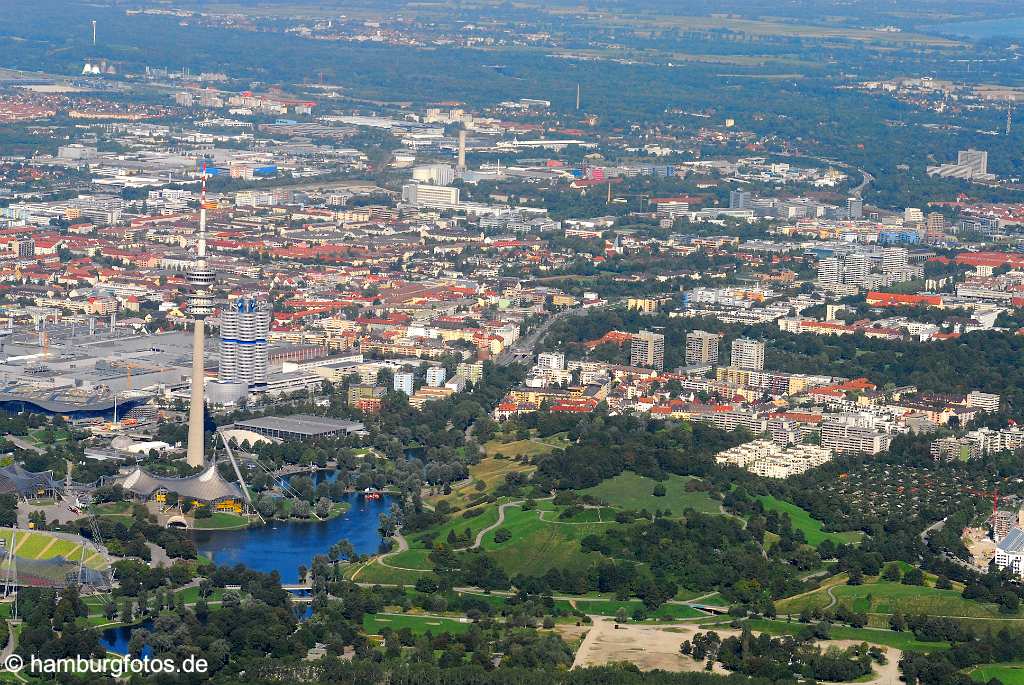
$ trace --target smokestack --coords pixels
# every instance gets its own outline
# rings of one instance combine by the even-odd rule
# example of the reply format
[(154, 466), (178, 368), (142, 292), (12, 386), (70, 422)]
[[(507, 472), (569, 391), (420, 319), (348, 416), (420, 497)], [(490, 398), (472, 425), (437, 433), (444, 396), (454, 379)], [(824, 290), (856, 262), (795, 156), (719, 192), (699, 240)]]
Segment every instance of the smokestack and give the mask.
[(96, 317), (89, 317), (88, 324), (88, 332), (89, 336), (94, 336), (96, 328)]
[(466, 132), (464, 129), (460, 129), (458, 137), (458, 160), (457, 167), (459, 171), (464, 171), (466, 168)]
[(576, 111), (580, 110), (581, 102), (581, 87), (579, 83), (577, 83), (576, 96)]
[(97, 38), (96, 34), (97, 24), (96, 20), (92, 20), (92, 44), (95, 48), (97, 42)]

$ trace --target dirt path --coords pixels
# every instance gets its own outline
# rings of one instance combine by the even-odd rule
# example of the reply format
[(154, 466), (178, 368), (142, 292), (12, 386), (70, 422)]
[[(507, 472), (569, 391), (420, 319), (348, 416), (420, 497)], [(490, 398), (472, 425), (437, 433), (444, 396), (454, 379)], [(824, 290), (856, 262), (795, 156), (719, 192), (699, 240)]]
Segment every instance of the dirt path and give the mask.
[(830, 599), (829, 604), (824, 607), (824, 610), (828, 610), (832, 608), (836, 605), (838, 601), (836, 597), (833, 592), (834, 586), (828, 586), (826, 589), (826, 593)]

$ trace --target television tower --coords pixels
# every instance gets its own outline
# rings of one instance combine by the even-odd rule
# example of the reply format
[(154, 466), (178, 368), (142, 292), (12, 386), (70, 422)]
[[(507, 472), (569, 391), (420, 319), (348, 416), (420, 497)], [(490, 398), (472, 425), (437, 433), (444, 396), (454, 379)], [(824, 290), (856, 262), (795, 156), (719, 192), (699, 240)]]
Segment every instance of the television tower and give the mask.
[(202, 175), (200, 210), (200, 223), (195, 260), (187, 275), (187, 279), (192, 291), (188, 299), (188, 311), (194, 319), (192, 359), (191, 390), (186, 461), (190, 467), (203, 467), (205, 463), (204, 411), (205, 407), (204, 388), (204, 338), (205, 318), (213, 312), (213, 294), (211, 289), (215, 281), (215, 273), (206, 263), (206, 211), (207, 207), (206, 186), (206, 167), (204, 163)]
[(94, 48), (97, 42), (97, 38), (96, 34), (97, 28), (97, 21), (93, 19), (91, 23), (92, 25), (92, 44)]

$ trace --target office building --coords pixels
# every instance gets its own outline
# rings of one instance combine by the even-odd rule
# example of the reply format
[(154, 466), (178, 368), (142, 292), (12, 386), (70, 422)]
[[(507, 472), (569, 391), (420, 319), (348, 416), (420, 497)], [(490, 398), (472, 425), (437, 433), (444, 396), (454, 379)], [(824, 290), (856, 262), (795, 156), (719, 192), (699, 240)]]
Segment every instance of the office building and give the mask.
[(657, 218), (672, 221), (680, 217), (684, 217), (689, 214), (690, 208), (688, 202), (678, 201), (666, 201), (664, 202), (659, 202), (657, 206)]
[(450, 165), (444, 164), (432, 164), (414, 167), (412, 174), (413, 180), (421, 183), (439, 186), (447, 186), (455, 180), (455, 171)]
[(717, 334), (696, 330), (686, 334), (685, 363), (689, 366), (716, 364), (718, 360), (719, 337)]
[(446, 367), (440, 366), (433, 366), (427, 369), (425, 378), (427, 386), (434, 388), (440, 387), (444, 385), (447, 375)]
[(402, 202), (416, 207), (438, 209), (455, 209), (459, 204), (460, 192), (459, 188), (417, 183), (409, 183), (402, 186)]
[(632, 366), (654, 369), (660, 372), (664, 370), (664, 335), (648, 331), (642, 331), (634, 335), (631, 342), (630, 357)]
[(759, 371), (764, 369), (764, 355), (765, 347), (763, 342), (746, 338), (738, 338), (732, 342), (731, 353), (731, 366), (742, 369)]
[(988, 181), (995, 180), (996, 176), (987, 172), (987, 152), (973, 149), (958, 151), (957, 162), (927, 167), (927, 173), (932, 176), (955, 178), (976, 181)]
[(398, 392), (402, 392), (408, 396), (412, 396), (414, 392), (414, 374), (410, 372), (401, 372), (399, 373), (395, 373), (393, 379), (393, 389)]
[(863, 199), (852, 197), (847, 199), (847, 215), (850, 220), (858, 220), (863, 218)]
[(220, 316), (221, 326), (220, 353), (218, 381), (222, 383), (243, 383), (250, 388), (263, 386), (267, 383), (268, 349), (267, 338), (269, 331), (271, 316), (268, 308), (253, 299), (237, 298)]
[(732, 190), (729, 195), (729, 209), (737, 209), (742, 210), (751, 208), (752, 196), (751, 192), (736, 190)]

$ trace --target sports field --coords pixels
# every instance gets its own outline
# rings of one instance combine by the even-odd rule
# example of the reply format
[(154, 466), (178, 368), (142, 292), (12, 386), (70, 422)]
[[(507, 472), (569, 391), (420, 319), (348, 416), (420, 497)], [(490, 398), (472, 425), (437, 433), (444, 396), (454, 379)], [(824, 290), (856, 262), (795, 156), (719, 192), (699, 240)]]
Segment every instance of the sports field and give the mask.
[[(18, 558), (36, 561), (44, 561), (61, 557), (76, 564), (83, 558), (87, 567), (97, 569), (105, 568), (106, 564), (103, 558), (90, 543), (85, 543), (84, 554), (82, 542), (70, 540), (41, 531), (30, 531), (19, 529), (17, 532), (15, 553)], [(10, 550), (15, 537), (14, 531), (9, 528), (0, 528), (0, 538), (5, 549)]]

